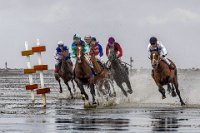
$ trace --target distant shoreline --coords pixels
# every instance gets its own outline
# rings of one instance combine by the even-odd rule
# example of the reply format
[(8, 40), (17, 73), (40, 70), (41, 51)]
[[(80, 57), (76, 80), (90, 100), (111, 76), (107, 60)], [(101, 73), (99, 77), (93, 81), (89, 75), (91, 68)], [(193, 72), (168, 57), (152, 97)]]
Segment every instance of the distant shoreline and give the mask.
[[(0, 68), (0, 72), (6, 72), (4, 71), (11, 72), (18, 71), (19, 72), (24, 70), (21, 68), (9, 68), (7, 69), (3, 68), (5, 69)], [(178, 71), (185, 71), (183, 70), (187, 71), (189, 70), (192, 71), (200, 71), (200, 68), (178, 68)], [(139, 69), (132, 69), (132, 71), (142, 71), (145, 70), (143, 71), (151, 70), (153, 69), (147, 68), (141, 68)], [(48, 71), (54, 71), (54, 69), (48, 69), (50, 70), (45, 70)]]

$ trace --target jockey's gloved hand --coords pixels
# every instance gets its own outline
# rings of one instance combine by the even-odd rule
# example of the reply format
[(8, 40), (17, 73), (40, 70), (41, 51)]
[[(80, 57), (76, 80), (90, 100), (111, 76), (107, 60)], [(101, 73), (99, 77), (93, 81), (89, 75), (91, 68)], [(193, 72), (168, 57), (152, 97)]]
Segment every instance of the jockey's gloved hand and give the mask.
[(119, 50), (116, 54), (116, 57), (119, 58), (120, 56)]

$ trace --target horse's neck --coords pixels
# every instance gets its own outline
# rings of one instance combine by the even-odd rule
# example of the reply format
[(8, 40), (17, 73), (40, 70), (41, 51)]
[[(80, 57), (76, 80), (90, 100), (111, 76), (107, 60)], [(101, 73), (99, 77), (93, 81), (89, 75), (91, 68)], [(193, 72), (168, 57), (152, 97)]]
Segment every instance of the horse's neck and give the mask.
[(91, 73), (91, 69), (85, 57), (82, 57), (81, 59), (81, 63), (79, 63), (80, 67), (82, 68), (83, 72), (87, 74), (90, 73)]
[(102, 71), (102, 67), (100, 65), (97, 61), (97, 60), (94, 55), (92, 55), (91, 60), (94, 66), (95, 72), (100, 73)]
[(165, 62), (161, 60), (158, 65), (157, 69), (156, 70), (157, 73), (163, 73), (166, 68), (166, 66)]
[(63, 58), (62, 60), (62, 64), (61, 67), (62, 71), (66, 71), (66, 70), (70, 69), (70, 62), (66, 62)]
[(112, 68), (116, 70), (120, 69), (121, 66), (120, 65), (119, 60), (115, 59), (117, 60), (111, 61), (111, 64)]

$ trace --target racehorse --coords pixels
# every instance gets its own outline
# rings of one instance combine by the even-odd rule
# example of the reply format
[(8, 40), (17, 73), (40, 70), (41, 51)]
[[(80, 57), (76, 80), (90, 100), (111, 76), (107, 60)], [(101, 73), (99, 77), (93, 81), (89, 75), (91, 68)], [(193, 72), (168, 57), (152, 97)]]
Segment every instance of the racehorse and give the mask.
[[(92, 62), (95, 73), (96, 73), (94, 77), (94, 82), (97, 88), (97, 90), (98, 94), (103, 93), (101, 94), (105, 95), (109, 94), (109, 96), (114, 97), (116, 96), (116, 94), (113, 83), (110, 77), (111, 77), (111, 74), (107, 68), (106, 70), (106, 67), (99, 61), (101, 60), (97, 60), (97, 58), (95, 56), (95, 51), (93, 47), (91, 47), (91, 62)], [(111, 93), (111, 88), (113, 89)], [(103, 87), (104, 85), (104, 89), (103, 91)]]
[[(177, 69), (174, 63), (170, 60), (170, 62), (174, 65), (175, 69), (173, 70), (170, 69), (167, 63), (163, 60), (162, 59), (157, 51), (153, 51), (150, 56), (151, 62), (153, 68), (152, 73), (152, 78), (153, 78), (155, 82), (158, 87), (159, 91), (162, 95), (162, 99), (166, 99), (165, 90), (163, 87), (164, 85), (168, 85), (168, 90), (170, 91), (171, 89), (172, 96), (175, 97), (177, 92), (177, 94), (180, 100), (181, 105), (185, 105), (185, 104), (182, 99), (178, 87)], [(175, 94), (174, 88), (176, 89), (176, 93)]]
[(88, 85), (90, 89), (90, 92), (92, 96), (93, 104), (96, 104), (95, 97), (95, 93), (94, 80), (94, 76), (92, 71), (86, 59), (83, 50), (84, 52), (83, 46), (81, 45), (77, 45), (76, 50), (76, 55), (77, 59), (74, 72), (75, 78), (75, 80), (80, 90), (83, 97), (83, 100), (85, 100), (85, 98), (88, 102), (89, 98), (84, 89), (84, 85)]
[[(114, 51), (110, 51), (110, 54), (108, 58), (109, 58), (109, 62), (111, 63), (111, 72), (114, 79), (116, 83), (121, 89), (124, 95), (127, 96), (128, 96), (127, 92), (130, 94), (134, 93), (133, 92), (129, 78), (127, 70), (121, 63), (119, 59), (117, 57)], [(128, 91), (126, 92), (124, 88), (123, 83), (125, 83), (128, 88)]]
[(61, 65), (60, 69), (58, 73), (60, 75), (55, 75), (55, 79), (59, 82), (60, 89), (60, 93), (62, 93), (62, 88), (61, 84), (60, 77), (62, 78), (64, 82), (67, 86), (71, 96), (71, 98), (73, 98), (73, 94), (72, 93), (71, 88), (68, 83), (70, 80), (73, 86), (74, 92), (74, 94), (76, 90), (75, 87), (73, 80), (74, 76), (73, 71), (73, 64), (69, 58), (66, 62), (65, 58), (68, 56), (69, 52), (68, 54), (65, 50), (65, 52), (63, 52), (63, 57), (60, 65)]

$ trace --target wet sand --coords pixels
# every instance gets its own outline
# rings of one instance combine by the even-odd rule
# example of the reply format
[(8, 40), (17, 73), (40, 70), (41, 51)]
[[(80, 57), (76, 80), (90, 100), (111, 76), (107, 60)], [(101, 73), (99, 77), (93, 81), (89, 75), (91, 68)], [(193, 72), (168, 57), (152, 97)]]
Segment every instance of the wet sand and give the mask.
[[(116, 106), (108, 107), (101, 107), (94, 109), (84, 109), (82, 100), (71, 100), (67, 99), (68, 91), (66, 87), (64, 87), (64, 94), (59, 94), (58, 85), (54, 79), (52, 72), (46, 73), (45, 76), (45, 85), (51, 88), (51, 93), (47, 95), (47, 108), (43, 108), (42, 105), (41, 96), (37, 94), (35, 104), (31, 103), (30, 93), (24, 89), (25, 84), (28, 83), (28, 78), (18, 71), (0, 72), (0, 132), (17, 133), (39, 133), (72, 132), (76, 133), (81, 132), (114, 132), (156, 132), (160, 131), (173, 132), (182, 132), (186, 133), (190, 132), (200, 132), (200, 114), (199, 97), (194, 98), (199, 95), (200, 90), (198, 89), (199, 81), (198, 83), (200, 72), (198, 71), (180, 71), (179, 76), (180, 82), (180, 86), (184, 101), (186, 101), (187, 105), (186, 107), (181, 107), (177, 98), (172, 98), (167, 94), (167, 99), (163, 100), (155, 87), (154, 83), (149, 75), (149, 70), (144, 70), (142, 71), (135, 71), (131, 78), (134, 94), (126, 98), (119, 95), (120, 99), (116, 100), (117, 104)], [(143, 83), (137, 83), (142, 79)], [(33, 78), (38, 79), (36, 75)], [(39, 83), (39, 80), (35, 81)]]

